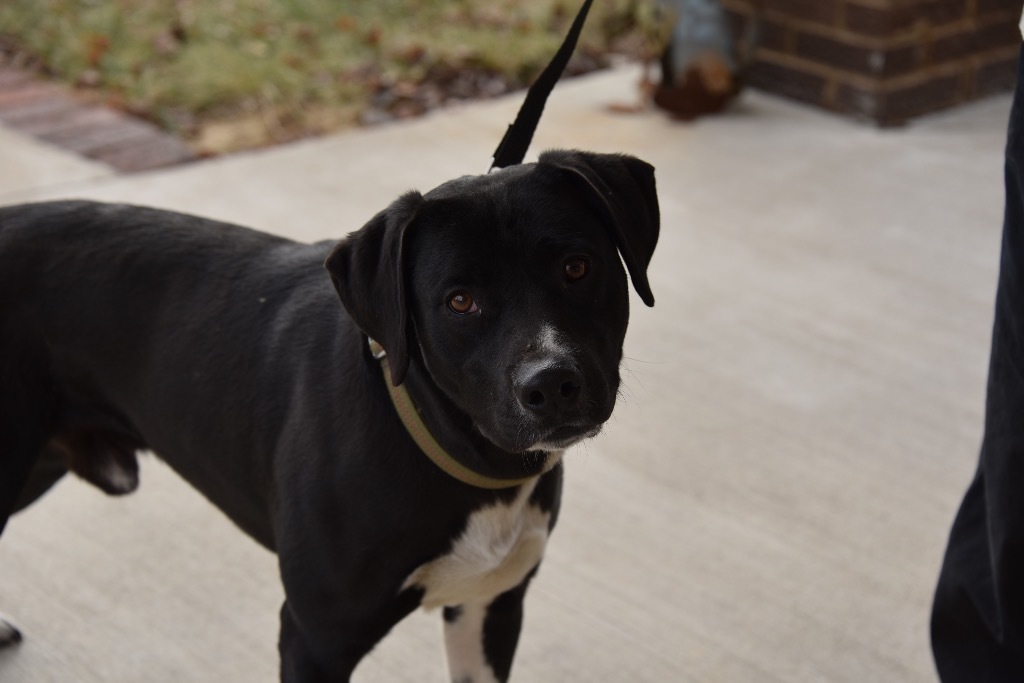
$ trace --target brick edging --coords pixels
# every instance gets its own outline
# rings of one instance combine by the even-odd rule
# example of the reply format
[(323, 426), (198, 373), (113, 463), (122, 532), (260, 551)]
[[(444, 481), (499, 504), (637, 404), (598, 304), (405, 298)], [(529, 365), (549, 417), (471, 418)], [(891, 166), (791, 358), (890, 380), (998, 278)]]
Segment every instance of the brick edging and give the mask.
[(106, 164), (121, 172), (128, 173), (164, 167), (194, 160), (198, 157), (185, 142), (150, 123), (114, 109), (85, 101), (69, 87), (44, 80), (29, 70), (0, 64), (0, 123), (12, 129), (86, 158)]

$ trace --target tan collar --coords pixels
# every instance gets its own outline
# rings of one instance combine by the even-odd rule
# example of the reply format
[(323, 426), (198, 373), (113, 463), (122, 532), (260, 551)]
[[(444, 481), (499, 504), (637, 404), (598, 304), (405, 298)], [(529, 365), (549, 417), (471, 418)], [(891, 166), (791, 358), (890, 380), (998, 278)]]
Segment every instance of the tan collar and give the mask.
[(371, 355), (380, 362), (384, 381), (396, 411), (407, 432), (423, 453), (438, 467), (448, 475), (468, 485), (485, 489), (503, 489), (515, 487), (528, 482), (553, 468), (560, 459), (556, 454), (549, 455), (549, 461), (542, 472), (535, 475), (514, 479), (501, 479), (487, 476), (471, 469), (451, 456), (436, 440), (423, 421), (404, 384), (394, 386), (390, 378), (389, 363), (383, 347), (373, 339), (368, 339)]

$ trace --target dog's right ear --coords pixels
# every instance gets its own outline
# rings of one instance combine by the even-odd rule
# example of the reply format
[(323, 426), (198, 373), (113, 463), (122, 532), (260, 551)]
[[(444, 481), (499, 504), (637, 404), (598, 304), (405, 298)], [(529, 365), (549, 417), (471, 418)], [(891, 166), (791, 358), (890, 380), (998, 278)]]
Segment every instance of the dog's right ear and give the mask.
[(408, 338), (409, 318), (404, 285), (404, 251), (405, 235), (424, 199), (418, 192), (408, 192), (372, 218), (367, 224), (341, 241), (326, 259), (325, 266), (344, 306), (352, 319), (363, 332), (382, 345), (388, 357), (392, 383), (397, 387), (403, 380), (409, 365)]
[(653, 166), (633, 156), (621, 154), (605, 154), (572, 150), (550, 150), (540, 154), (538, 164), (551, 166), (570, 173), (605, 214), (614, 233), (618, 249), (628, 270), (636, 291), (647, 306), (654, 306), (654, 301), (647, 275), (647, 269), (658, 239), (660, 228), (660, 215)]

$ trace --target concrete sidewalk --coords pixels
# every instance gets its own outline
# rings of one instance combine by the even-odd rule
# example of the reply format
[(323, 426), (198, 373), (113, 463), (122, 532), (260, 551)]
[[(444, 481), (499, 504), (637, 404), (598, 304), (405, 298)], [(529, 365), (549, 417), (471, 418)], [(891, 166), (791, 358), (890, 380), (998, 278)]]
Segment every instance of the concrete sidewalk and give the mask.
[[(654, 113), (626, 118), (604, 112), (605, 103), (632, 97), (638, 72), (626, 68), (562, 83), (553, 95), (533, 149), (563, 146), (636, 154), (657, 166), (664, 225), (650, 275), (658, 306), (648, 310), (634, 297), (623, 398), (606, 433), (568, 456), (564, 512), (530, 596), (514, 681), (790, 683), (935, 680), (926, 636), (930, 599), (950, 522), (973, 470), (979, 442), (1002, 209), (1002, 149), (1010, 97), (995, 98), (897, 130), (881, 131), (749, 92), (731, 114), (683, 126)], [(138, 494), (117, 501), (72, 478), (12, 522), (0, 543), (0, 608), (24, 628), (26, 642), (0, 655), (2, 683), (275, 681), (277, 613), (281, 597), (274, 561), (151, 456)], [(343, 236), (408, 188), (426, 190), (456, 175), (486, 172), (494, 147), (519, 105), (519, 95), (397, 124), (135, 176), (119, 176), (0, 130), (0, 203), (73, 196), (151, 204), (231, 220), (304, 240)], [(357, 672), (357, 681), (445, 681), (439, 615), (418, 613), (401, 625)]]

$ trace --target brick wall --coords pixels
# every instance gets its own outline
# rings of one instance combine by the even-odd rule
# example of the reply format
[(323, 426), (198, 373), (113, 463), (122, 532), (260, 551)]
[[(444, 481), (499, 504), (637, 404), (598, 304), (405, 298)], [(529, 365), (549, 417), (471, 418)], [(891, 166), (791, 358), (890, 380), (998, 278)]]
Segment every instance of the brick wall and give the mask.
[[(737, 36), (757, 36), (746, 81), (754, 87), (884, 125), (897, 125), (917, 116), (1013, 87), (1021, 37), (1018, 27), (1022, 0), (721, 0), (733, 23)], [(746, 33), (752, 23), (756, 28), (753, 34)]]

